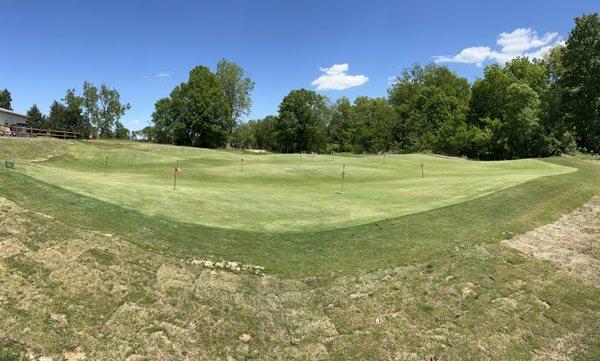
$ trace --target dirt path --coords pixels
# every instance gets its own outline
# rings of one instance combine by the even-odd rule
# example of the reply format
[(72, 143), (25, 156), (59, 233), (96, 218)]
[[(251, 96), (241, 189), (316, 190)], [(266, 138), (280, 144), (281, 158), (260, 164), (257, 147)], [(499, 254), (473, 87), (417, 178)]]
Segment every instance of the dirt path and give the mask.
[(552, 262), (565, 272), (575, 276), (590, 285), (600, 287), (600, 197), (595, 197), (585, 205), (571, 213), (565, 215), (555, 222), (539, 227), (531, 231), (502, 242), (532, 257)]

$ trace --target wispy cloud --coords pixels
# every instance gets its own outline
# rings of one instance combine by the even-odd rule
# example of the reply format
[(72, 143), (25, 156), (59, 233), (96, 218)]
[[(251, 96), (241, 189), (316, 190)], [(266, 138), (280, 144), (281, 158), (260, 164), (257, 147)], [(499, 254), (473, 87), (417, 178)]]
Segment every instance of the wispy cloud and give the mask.
[(434, 57), (435, 62), (440, 63), (448, 62), (474, 64), (480, 66), (487, 61), (495, 61), (501, 63), (506, 63), (517, 57), (540, 58), (553, 47), (564, 44), (560, 39), (557, 32), (546, 33), (541, 37), (538, 36), (537, 32), (530, 28), (519, 28), (509, 33), (502, 32), (497, 38), (496, 44), (500, 46), (500, 50), (493, 50), (488, 46), (476, 46), (465, 48), (455, 55), (443, 55)]
[(167, 78), (172, 76), (173, 72), (169, 71), (160, 71), (154, 75), (156, 76), (154, 77), (161, 78)]
[(346, 74), (350, 66), (346, 63), (342, 64), (335, 64), (328, 68), (319, 68), (324, 74), (319, 77), (310, 84), (316, 86), (316, 90), (341, 90), (362, 85), (366, 83), (369, 79), (367, 76), (361, 74), (359, 75), (352, 75)]
[(137, 125), (141, 123), (141, 120), (134, 120), (130, 122), (132, 125)]

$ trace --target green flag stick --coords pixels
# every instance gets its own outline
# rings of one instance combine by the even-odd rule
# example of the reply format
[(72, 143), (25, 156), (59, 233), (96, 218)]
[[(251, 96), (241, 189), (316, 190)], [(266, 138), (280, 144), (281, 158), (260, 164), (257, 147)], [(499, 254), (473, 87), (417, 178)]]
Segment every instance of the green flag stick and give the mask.
[(422, 178), (424, 178), (424, 165), (422, 162), (421, 164)]
[(241, 171), (245, 170), (244, 169), (244, 158), (241, 158)]
[(273, 155), (273, 164), (276, 165), (276, 155)]
[(107, 174), (108, 157), (109, 156), (106, 156), (105, 159), (104, 175), (106, 176)]

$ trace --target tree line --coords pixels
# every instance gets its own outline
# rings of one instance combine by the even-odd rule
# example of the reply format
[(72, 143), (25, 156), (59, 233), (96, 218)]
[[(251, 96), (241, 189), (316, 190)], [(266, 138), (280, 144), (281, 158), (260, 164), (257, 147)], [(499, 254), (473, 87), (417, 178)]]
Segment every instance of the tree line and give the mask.
[(573, 152), (578, 149), (585, 152), (600, 152), (600, 22), (597, 13), (576, 18), (574, 28), (564, 46), (555, 46), (541, 59), (516, 58), (505, 65), (494, 64), (486, 67), (482, 78), (475, 80), (472, 84), (444, 66), (433, 64), (423, 66), (416, 64), (404, 70), (389, 88), (387, 98), (358, 97), (352, 102), (345, 97), (330, 103), (326, 97), (306, 89), (292, 90), (280, 103), (278, 115), (250, 121), (236, 128), (233, 137), (233, 145), (243, 148), (261, 148), (284, 152), (341, 152), (364, 153), (391, 152), (431, 152), (482, 159), (508, 159), (547, 156)]
[[(121, 118), (130, 107), (130, 104), (121, 102), (119, 93), (116, 89), (110, 88), (104, 84), (99, 87), (87, 81), (82, 85), (82, 94), (78, 95), (74, 89), (68, 89), (63, 99), (52, 101), (48, 115), (43, 114), (36, 104), (32, 105), (26, 114), (28, 118), (27, 126), (32, 128), (70, 131), (80, 133), (84, 138), (93, 137), (124, 139), (131, 139), (131, 132), (120, 122)], [(6, 89), (0, 92), (0, 107), (11, 110), (11, 93)]]

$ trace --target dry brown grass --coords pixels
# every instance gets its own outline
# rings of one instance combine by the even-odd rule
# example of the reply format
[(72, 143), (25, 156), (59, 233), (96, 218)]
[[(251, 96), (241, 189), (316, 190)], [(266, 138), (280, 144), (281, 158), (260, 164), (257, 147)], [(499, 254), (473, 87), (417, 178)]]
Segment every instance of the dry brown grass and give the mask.
[(563, 271), (575, 276), (589, 284), (600, 287), (600, 197), (596, 197), (578, 210), (565, 215), (555, 222), (537, 228), (531, 231), (513, 238), (503, 243), (533, 257), (554, 263)]
[[(4, 232), (0, 237), (0, 340), (8, 340), (36, 360), (149, 360), (234, 360), (251, 359), (285, 360), (366, 359), (379, 360), (504, 359), (527, 358), (565, 360), (575, 359), (597, 341), (598, 302), (592, 300), (600, 293), (593, 285), (573, 287), (573, 279), (593, 280), (591, 276), (573, 271), (564, 272), (534, 258), (523, 258), (510, 248), (497, 245), (459, 246), (446, 255), (428, 262), (347, 276), (284, 278), (269, 274), (261, 275), (206, 267), (203, 263), (180, 260), (144, 250), (116, 236), (69, 226), (0, 198), (0, 220)], [(572, 235), (565, 228), (568, 223), (596, 229), (597, 224), (584, 219), (591, 216), (597, 222), (597, 202), (573, 215), (562, 217), (556, 235)], [(567, 247), (567, 239), (554, 243), (544, 238), (553, 247), (541, 253), (553, 260), (566, 252), (558, 253), (557, 244)], [(584, 254), (587, 237), (570, 248)], [(571, 258), (559, 258), (557, 265), (572, 264)], [(581, 230), (578, 237), (594, 234)], [(580, 294), (577, 300), (569, 301), (575, 292)]]

